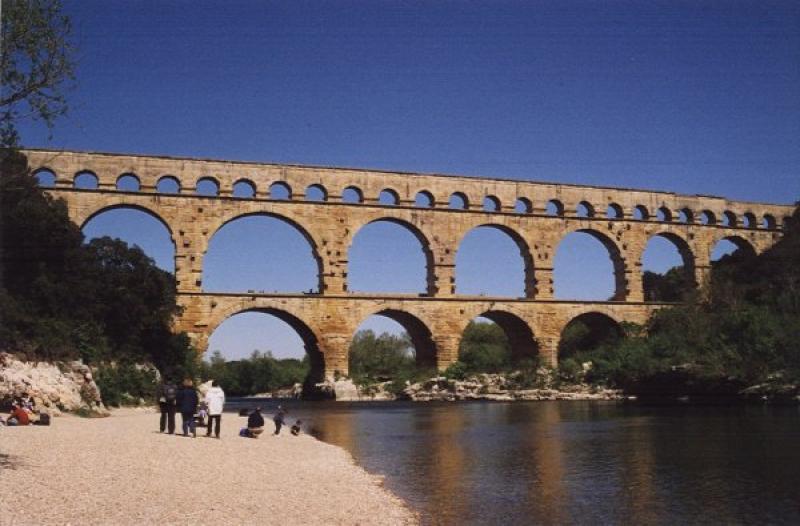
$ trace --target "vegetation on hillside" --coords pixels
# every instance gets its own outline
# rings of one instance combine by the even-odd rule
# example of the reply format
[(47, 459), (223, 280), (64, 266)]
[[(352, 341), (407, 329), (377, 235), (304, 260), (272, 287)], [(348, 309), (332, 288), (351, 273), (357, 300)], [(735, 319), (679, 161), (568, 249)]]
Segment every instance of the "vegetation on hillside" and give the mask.
[[(0, 287), (0, 348), (31, 360), (47, 361), (81, 359), (92, 365), (114, 367), (125, 364), (152, 363), (165, 375), (175, 378), (196, 374), (196, 360), (186, 335), (172, 333), (171, 323), (178, 310), (174, 280), (171, 274), (161, 270), (137, 247), (130, 247), (122, 241), (108, 238), (95, 239), (86, 245), (82, 232), (68, 217), (65, 204), (43, 193), (30, 173), (25, 156), (12, 150), (4, 150), (0, 162)], [(130, 376), (128, 384), (141, 383), (129, 367), (119, 367), (119, 373)], [(114, 382), (108, 380), (105, 395), (112, 396)], [(99, 377), (109, 379), (111, 370)], [(130, 393), (138, 397), (149, 393)]]
[[(613, 385), (635, 393), (674, 394), (733, 394), (749, 386), (763, 383), (800, 384), (800, 230), (791, 227), (774, 246), (758, 256), (741, 250), (724, 257), (713, 265), (709, 289), (691, 294), (685, 304), (659, 310), (644, 327), (627, 326), (624, 338), (578, 352), (560, 363), (561, 373), (573, 381), (583, 377), (581, 364), (591, 362), (592, 368), (584, 377), (588, 381)], [(794, 212), (792, 225), (800, 223), (800, 208)]]

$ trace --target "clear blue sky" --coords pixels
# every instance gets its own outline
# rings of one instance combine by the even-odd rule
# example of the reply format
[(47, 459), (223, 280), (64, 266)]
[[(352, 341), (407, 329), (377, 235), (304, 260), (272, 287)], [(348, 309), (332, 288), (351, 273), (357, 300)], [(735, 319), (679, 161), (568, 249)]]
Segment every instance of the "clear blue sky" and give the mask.
[[(70, 94), (72, 113), (58, 123), (51, 141), (39, 125), (22, 126), (24, 144), (32, 146), (436, 172), (648, 188), (787, 203), (800, 199), (800, 4), (796, 2), (558, 2), (64, 2), (73, 21), (79, 51), (76, 89)], [(293, 233), (268, 224), (245, 223), (213, 240), (205, 286), (271, 290), (271, 284), (304, 281), (303, 247), (291, 245)], [(459, 255), (461, 290), (476, 293), (491, 285), (491, 291), (518, 295), (520, 264), (516, 249), (494, 231), (473, 233)], [(400, 233), (365, 232), (353, 250), (371, 254), (387, 240), (399, 257), (384, 256), (371, 266), (350, 254), (355, 280), (364, 279), (362, 288), (387, 281), (379, 274), (399, 276), (392, 285), (415, 289), (420, 273), (413, 244)], [(158, 247), (159, 232), (121, 212), (90, 225), (86, 235), (112, 234), (139, 243), (165, 267), (172, 265)], [(240, 261), (214, 259), (217, 246), (239, 248), (253, 229), (269, 232), (278, 246), (291, 246), (292, 261), (274, 261), (274, 252)], [(257, 348), (296, 348), (275, 331), (248, 339), (243, 328), (213, 339), (230, 357)], [(583, 276), (575, 254), (557, 277), (557, 289), (604, 295), (608, 276)], [(655, 246), (647, 266), (656, 269), (678, 263), (670, 247)], [(214, 268), (240, 268), (228, 283)], [(510, 277), (494, 284), (484, 281), (488, 267), (493, 275)], [(384, 266), (394, 263), (404, 267), (391, 274)]]

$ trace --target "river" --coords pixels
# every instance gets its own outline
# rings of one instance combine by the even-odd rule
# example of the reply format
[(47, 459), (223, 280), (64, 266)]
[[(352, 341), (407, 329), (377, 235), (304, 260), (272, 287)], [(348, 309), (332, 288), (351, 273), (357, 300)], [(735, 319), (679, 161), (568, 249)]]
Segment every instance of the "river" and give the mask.
[[(650, 407), (612, 402), (569, 402), (370, 403), (288, 402), (289, 422), (301, 417), (306, 430), (322, 440), (347, 449), (367, 471), (385, 476), (386, 486), (420, 512), (424, 524), (764, 524), (800, 524), (800, 409), (793, 407), (738, 406), (730, 407)], [(262, 404), (268, 414), (277, 402), (248, 400), (231, 406)]]

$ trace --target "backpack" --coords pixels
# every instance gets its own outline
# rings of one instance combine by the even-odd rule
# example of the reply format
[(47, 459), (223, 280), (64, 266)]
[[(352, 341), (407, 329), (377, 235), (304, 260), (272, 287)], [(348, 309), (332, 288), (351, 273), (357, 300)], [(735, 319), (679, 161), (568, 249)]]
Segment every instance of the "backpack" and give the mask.
[(175, 386), (170, 384), (170, 385), (165, 386), (164, 391), (166, 401), (171, 402), (175, 402), (177, 395), (177, 390)]
[(45, 426), (49, 426), (50, 424), (50, 415), (45, 413), (40, 413), (38, 421), (35, 422), (35, 425)]

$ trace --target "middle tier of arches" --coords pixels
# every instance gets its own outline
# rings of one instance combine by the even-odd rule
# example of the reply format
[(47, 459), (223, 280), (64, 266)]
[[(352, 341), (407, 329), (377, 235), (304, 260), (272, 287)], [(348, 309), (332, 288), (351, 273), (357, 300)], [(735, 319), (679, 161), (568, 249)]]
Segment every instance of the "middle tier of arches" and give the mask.
[(488, 229), (504, 235), (517, 247), (522, 266), (519, 298), (546, 300), (555, 298), (553, 272), (556, 254), (563, 238), (576, 233), (586, 234), (600, 243), (606, 250), (613, 269), (614, 289), (608, 299), (615, 301), (644, 302), (641, 276), (642, 257), (650, 239), (660, 236), (672, 242), (680, 254), (685, 271), (691, 275), (696, 283), (703, 283), (707, 277), (713, 246), (724, 238), (759, 252), (773, 243), (772, 236), (752, 231), (746, 239), (740, 230), (721, 228), (696, 229), (686, 225), (649, 223), (591, 218), (564, 218), (497, 216), (478, 213), (461, 214), (444, 222), (426, 210), (403, 208), (369, 207), (360, 208), (328, 207), (321, 214), (319, 206), (287, 202), (259, 203), (232, 200), (224, 202), (174, 196), (113, 196), (84, 192), (57, 191), (67, 201), (74, 220), (81, 226), (100, 213), (118, 208), (134, 208), (155, 217), (165, 226), (175, 246), (175, 269), (179, 292), (203, 292), (204, 260), (214, 236), (226, 226), (247, 217), (260, 216), (278, 219), (294, 228), (308, 244), (317, 270), (316, 285), (308, 292), (326, 295), (346, 294), (352, 292), (348, 287), (349, 255), (357, 235), (365, 228), (378, 223), (389, 223), (408, 231), (419, 244), (425, 265), (425, 286), (415, 295), (443, 297), (461, 294), (456, 277), (456, 259), (466, 237), (477, 229)]

